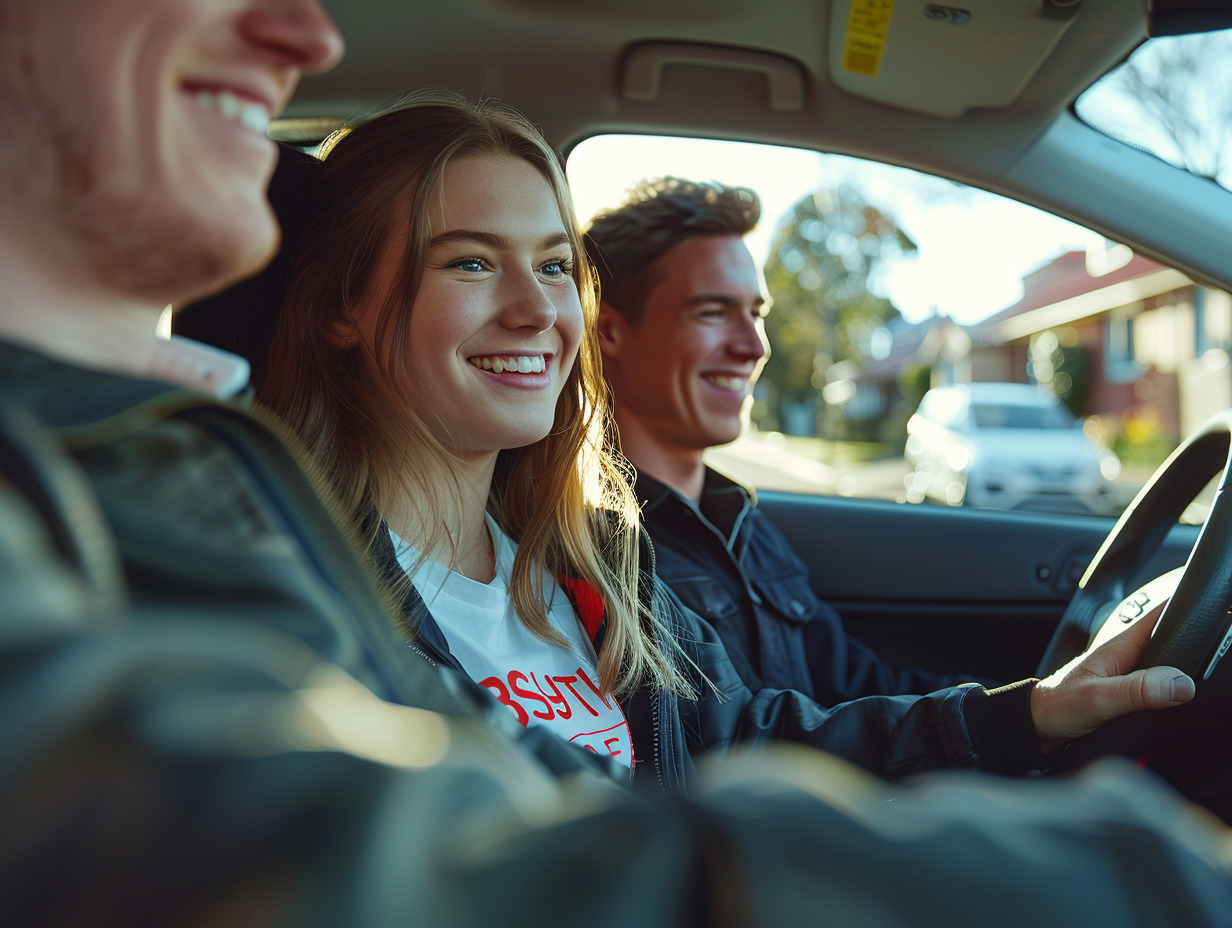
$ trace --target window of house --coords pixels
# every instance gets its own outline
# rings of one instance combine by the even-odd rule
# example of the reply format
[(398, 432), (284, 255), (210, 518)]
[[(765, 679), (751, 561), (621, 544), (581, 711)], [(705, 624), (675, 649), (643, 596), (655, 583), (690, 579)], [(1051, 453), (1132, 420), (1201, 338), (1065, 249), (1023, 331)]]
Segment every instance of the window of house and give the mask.
[(1194, 297), (1196, 324), (1196, 353), (1202, 355), (1209, 351), (1223, 352), (1226, 360), (1227, 351), (1232, 345), (1232, 296), (1226, 292), (1206, 287), (1197, 287)]

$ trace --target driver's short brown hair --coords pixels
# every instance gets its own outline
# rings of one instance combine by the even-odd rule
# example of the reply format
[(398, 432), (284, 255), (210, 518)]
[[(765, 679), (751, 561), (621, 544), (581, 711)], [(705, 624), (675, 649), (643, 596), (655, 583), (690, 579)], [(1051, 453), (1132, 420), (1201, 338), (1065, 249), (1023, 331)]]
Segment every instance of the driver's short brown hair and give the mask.
[(760, 219), (760, 202), (754, 190), (711, 182), (697, 182), (669, 176), (644, 181), (632, 190), (623, 205), (597, 214), (586, 231), (587, 249), (596, 266), (603, 300), (635, 326), (642, 320), (648, 295), (661, 278), (659, 259), (686, 241), (699, 235), (746, 236)]

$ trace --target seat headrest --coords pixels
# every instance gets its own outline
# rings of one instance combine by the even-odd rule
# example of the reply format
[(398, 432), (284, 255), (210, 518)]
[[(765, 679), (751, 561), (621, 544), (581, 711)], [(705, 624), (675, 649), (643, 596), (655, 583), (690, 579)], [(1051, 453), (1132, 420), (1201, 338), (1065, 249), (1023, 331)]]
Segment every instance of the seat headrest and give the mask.
[(279, 160), (270, 184), (268, 196), (282, 229), (283, 241), (279, 251), (269, 265), (255, 276), (202, 300), (179, 309), (174, 317), (172, 327), (174, 332), (244, 356), (257, 369), (265, 357), (286, 292), (300, 234), (314, 212), (315, 198), (313, 189), (321, 162), (313, 156), (283, 143), (280, 147)]

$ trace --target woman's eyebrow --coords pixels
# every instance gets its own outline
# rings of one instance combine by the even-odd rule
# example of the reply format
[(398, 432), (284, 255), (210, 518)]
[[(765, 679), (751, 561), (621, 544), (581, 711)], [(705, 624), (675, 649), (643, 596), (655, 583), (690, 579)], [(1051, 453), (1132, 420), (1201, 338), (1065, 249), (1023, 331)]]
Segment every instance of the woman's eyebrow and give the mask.
[[(430, 248), (462, 242), (479, 244), (496, 249), (510, 249), (513, 244), (509, 238), (495, 233), (477, 230), (456, 229), (442, 233), (431, 240)], [(538, 249), (547, 249), (570, 244), (568, 235), (563, 231), (546, 235), (538, 244)]]

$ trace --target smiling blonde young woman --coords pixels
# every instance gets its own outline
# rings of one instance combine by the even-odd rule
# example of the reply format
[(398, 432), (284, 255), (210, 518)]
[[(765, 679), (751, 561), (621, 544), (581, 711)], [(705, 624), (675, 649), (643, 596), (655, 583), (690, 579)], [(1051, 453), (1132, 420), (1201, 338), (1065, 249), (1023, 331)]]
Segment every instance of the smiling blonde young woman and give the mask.
[[(620, 465), (606, 446), (607, 410), (593, 323), (597, 309), (591, 270), (584, 260), (568, 190), (555, 155), (524, 117), (495, 103), (473, 105), (448, 93), (432, 91), (409, 96), (397, 109), (330, 140), (323, 149), (318, 220), (306, 234), (262, 384), (260, 395), (302, 435), (350, 513), (376, 512), (425, 559), (434, 559), (481, 583), (491, 580), (496, 564), (485, 513), (518, 545), (508, 588), (518, 619), (541, 640), (563, 648), (570, 645), (548, 618), (546, 583), (553, 577), (577, 578), (597, 592), (605, 607), (606, 637), (597, 661), (597, 682), (605, 693), (624, 694), (646, 679), (670, 690), (689, 688), (661, 641), (660, 620), (638, 600), (638, 535), (635, 503)], [(490, 184), (523, 191), (496, 229), (486, 220), (483, 196), (467, 206), (481, 228), (438, 228), (459, 195)], [(479, 333), (467, 332), (456, 303), (482, 304), (472, 315)], [(529, 237), (517, 228), (527, 209), (545, 230)], [(537, 369), (529, 375), (502, 370), (511, 357)], [(384, 544), (380, 522), (368, 519), (370, 543)], [(468, 334), (484, 342), (469, 354), (460, 353)]]
[(597, 296), (557, 157), (530, 123), (501, 105), (432, 91), (414, 94), (396, 108), (330, 140), (317, 180), (315, 217), (301, 234), (291, 282), (258, 391), (303, 437), (352, 518), (365, 526), (371, 555), (405, 592), (404, 610), (417, 652), (480, 682), (526, 726), (541, 726), (677, 791), (691, 779), (692, 754), (768, 737), (809, 742), (887, 776), (956, 764), (1016, 772), (1042, 765), (1041, 751), (1137, 706), (1107, 698), (1145, 639), (1140, 631), (1036, 686), (1033, 680), (992, 692), (971, 683), (924, 696), (875, 697), (825, 709), (793, 690), (751, 692), (741, 681), (712, 628), (677, 603), (656, 578), (624, 467), (615, 453), (595, 334)]

